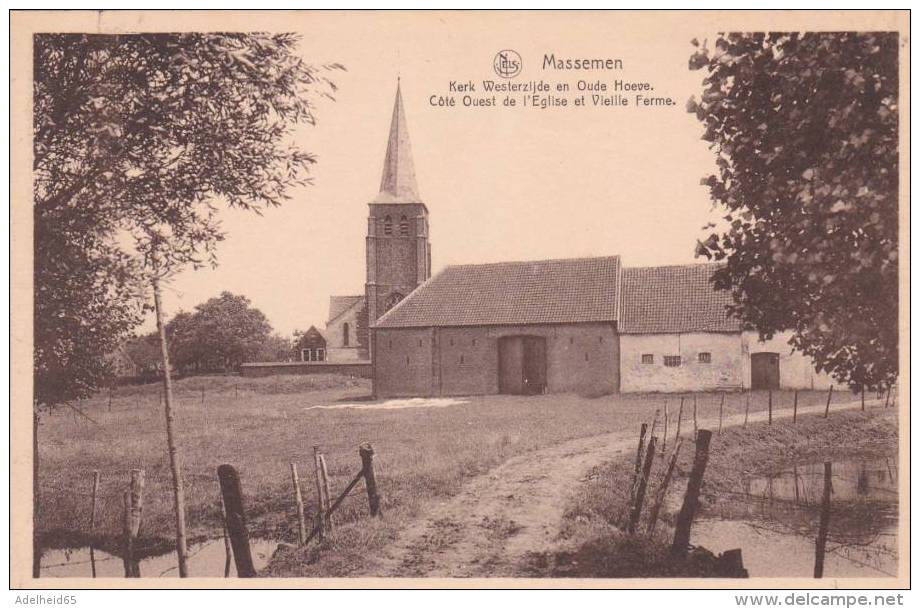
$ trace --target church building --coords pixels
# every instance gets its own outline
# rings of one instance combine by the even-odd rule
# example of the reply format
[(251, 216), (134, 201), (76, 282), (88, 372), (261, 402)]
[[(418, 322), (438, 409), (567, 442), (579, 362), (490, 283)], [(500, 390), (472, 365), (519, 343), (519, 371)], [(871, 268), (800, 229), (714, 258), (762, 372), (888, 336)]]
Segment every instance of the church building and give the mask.
[(431, 248), (428, 229), (428, 209), (418, 193), (402, 96), (397, 88), (379, 193), (369, 204), (366, 244), (366, 279), (364, 295), (332, 296), (326, 330), (327, 356), (330, 361), (371, 361), (375, 397), (390, 397), (573, 392), (588, 396), (619, 392), (673, 392), (788, 388), (826, 389), (832, 380), (816, 371), (810, 359), (790, 349), (788, 332), (764, 342), (726, 313), (731, 295), (714, 289), (710, 280), (716, 264), (697, 264), (640, 268), (624, 266), (619, 256), (449, 266), (431, 278)]
[(428, 236), (428, 209), (418, 193), (405, 113), (399, 84), (396, 93), (379, 193), (369, 204), (366, 244), (366, 280), (364, 296), (331, 296), (329, 317), (326, 326), (328, 356), (331, 361), (366, 360), (370, 358), (369, 326), (431, 276), (431, 248)]

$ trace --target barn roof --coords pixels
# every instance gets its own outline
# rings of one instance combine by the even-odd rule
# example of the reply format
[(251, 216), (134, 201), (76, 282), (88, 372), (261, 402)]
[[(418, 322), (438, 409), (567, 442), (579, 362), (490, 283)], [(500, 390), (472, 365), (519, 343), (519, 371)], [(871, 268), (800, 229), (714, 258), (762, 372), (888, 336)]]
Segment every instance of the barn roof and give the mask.
[(715, 290), (709, 280), (719, 264), (694, 264), (689, 265), (634, 268), (624, 268), (622, 275), (622, 303), (619, 324), (619, 333), (626, 334), (708, 332), (740, 332), (740, 323), (728, 315), (725, 307), (732, 302), (729, 292)]
[(420, 286), (376, 322), (375, 327), (379, 328), (591, 322), (616, 320), (620, 261), (618, 256), (606, 257), (449, 266)]

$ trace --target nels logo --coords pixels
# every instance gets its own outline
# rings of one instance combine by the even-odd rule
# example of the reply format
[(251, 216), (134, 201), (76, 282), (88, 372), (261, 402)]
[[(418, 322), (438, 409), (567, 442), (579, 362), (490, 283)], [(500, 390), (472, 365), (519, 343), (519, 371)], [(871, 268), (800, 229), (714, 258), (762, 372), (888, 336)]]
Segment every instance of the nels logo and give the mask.
[(521, 72), (522, 66), (522, 61), (521, 57), (516, 51), (508, 49), (499, 51), (495, 56), (493, 63), (493, 68), (497, 75), (503, 78), (513, 78)]

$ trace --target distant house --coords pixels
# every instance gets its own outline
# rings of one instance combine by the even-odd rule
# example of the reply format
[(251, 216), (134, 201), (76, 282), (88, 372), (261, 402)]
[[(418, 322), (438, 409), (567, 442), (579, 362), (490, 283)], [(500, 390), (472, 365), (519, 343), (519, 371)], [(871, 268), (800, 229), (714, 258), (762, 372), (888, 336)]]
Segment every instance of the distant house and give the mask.
[(327, 342), (324, 336), (312, 325), (307, 331), (303, 333), (295, 343), (293, 347), (295, 358), (304, 362), (322, 362), (327, 360)]

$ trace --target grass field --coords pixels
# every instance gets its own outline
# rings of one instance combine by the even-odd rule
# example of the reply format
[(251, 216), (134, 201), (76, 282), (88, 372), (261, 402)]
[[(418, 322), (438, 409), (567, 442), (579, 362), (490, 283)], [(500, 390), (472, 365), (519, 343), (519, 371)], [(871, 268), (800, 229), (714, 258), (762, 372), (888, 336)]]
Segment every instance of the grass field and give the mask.
[[(327, 571), (345, 575), (365, 552), (386, 543), (427, 501), (452, 496), (466, 479), (485, 472), (510, 457), (565, 440), (637, 427), (668, 399), (674, 417), (678, 398), (672, 395), (618, 395), (590, 398), (571, 395), (470, 397), (466, 403), (442, 408), (370, 409), (307, 409), (312, 406), (351, 403), (370, 406), (368, 380), (316, 375), (245, 379), (237, 377), (197, 377), (177, 381), (179, 447), (183, 463), (190, 539), (201, 540), (221, 535), (216, 467), (222, 463), (233, 463), (240, 471), (252, 534), (287, 541), (296, 541), (296, 520), (288, 463), (299, 463), (308, 515), (315, 509), (311, 454), (316, 444), (325, 452), (335, 495), (360, 468), (357, 446), (370, 441), (376, 450), (378, 484), (383, 495), (384, 519), (369, 523), (362, 486), (342, 505), (335, 534), (316, 547), (311, 559), (329, 566)], [(117, 388), (110, 404), (108, 394), (75, 404), (86, 416), (64, 407), (42, 417), (40, 432), (40, 502), (36, 524), (44, 545), (58, 547), (84, 545), (89, 538), (90, 490), (93, 470), (100, 470), (102, 479), (96, 540), (103, 547), (117, 549), (122, 519), (122, 498), (132, 468), (144, 468), (147, 480), (140, 546), (149, 554), (169, 549), (173, 543), (172, 499), (159, 384)], [(766, 409), (766, 393), (726, 394), (725, 414), (741, 412), (749, 396), (751, 412)], [(719, 395), (697, 395), (699, 415), (718, 412)], [(825, 393), (800, 392), (800, 405), (824, 403)], [(774, 407), (790, 406), (790, 392), (773, 392)], [(851, 400), (853, 396), (835, 391), (835, 401)], [(685, 407), (685, 426), (691, 410), (691, 397)]]

